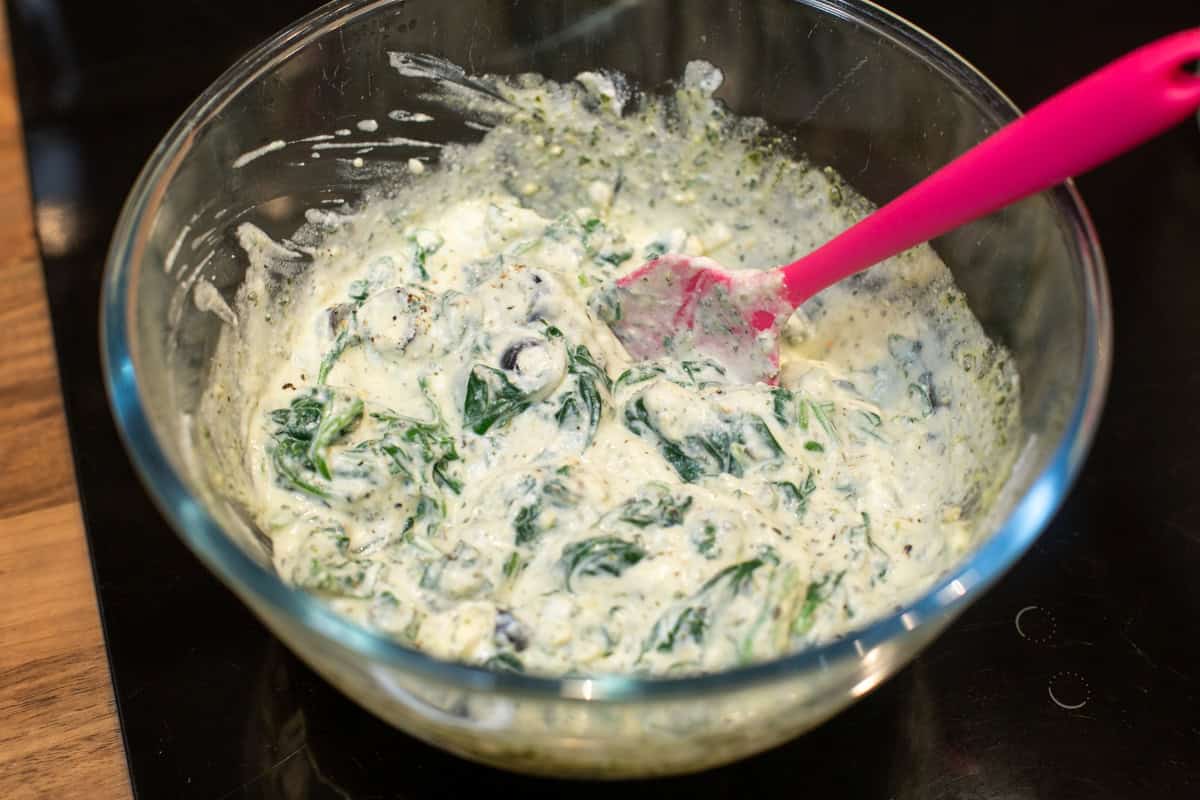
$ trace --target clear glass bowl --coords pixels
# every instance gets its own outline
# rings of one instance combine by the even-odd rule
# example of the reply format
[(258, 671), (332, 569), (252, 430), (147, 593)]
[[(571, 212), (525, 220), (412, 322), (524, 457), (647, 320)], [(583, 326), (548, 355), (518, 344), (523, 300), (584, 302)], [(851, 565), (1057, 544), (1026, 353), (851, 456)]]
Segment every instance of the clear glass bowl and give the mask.
[[(274, 142), (323, 134), (348, 147), (415, 132), (415, 125), (388, 118), (391, 110), (427, 111), (426, 81), (400, 75), (387, 63), (389, 50), (435, 54), (477, 73), (538, 72), (565, 81), (584, 69), (614, 68), (648, 89), (681, 75), (688, 60), (707, 59), (723, 69), (727, 80), (719, 95), (737, 113), (762, 116), (790, 134), (815, 163), (830, 165), (871, 200), (886, 201), (1018, 114), (1011, 102), (961, 58), (933, 38), (875, 5), (857, 0), (693, 0), (685, 5), (667, 0), (456, 0), (347, 0), (327, 5), (249, 53), (195, 102), (155, 151), (128, 199), (112, 243), (103, 290), (103, 349), (110, 400), (129, 452), (163, 512), (187, 544), (291, 649), (357, 702), (402, 730), (465, 756), (514, 770), (550, 774), (612, 777), (679, 773), (727, 762), (794, 737), (861, 697), (907, 662), (1026, 551), (1062, 500), (1095, 431), (1109, 370), (1111, 321), (1102, 258), (1085, 210), (1070, 185), (1045, 193), (935, 242), (987, 331), (1014, 352), (1022, 379), (1024, 450), (978, 549), (908, 607), (833, 643), (762, 664), (699, 677), (650, 680), (619, 677), (551, 679), (493, 672), (432, 659), (344, 620), (316, 599), (288, 586), (272, 571), (260, 533), (212, 488), (190, 454), (188, 432), (222, 323), (188, 300), (199, 270), (230, 301), (246, 269), (231, 235), (238, 222), (250, 219), (273, 236), (287, 236), (304, 223), (305, 210), (339, 200), (353, 202), (388, 165), (428, 151), (388, 145), (360, 155), (366, 168), (345, 168), (353, 149), (330, 148), (313, 160), (307, 143), (273, 147), (234, 170), (237, 157)], [(421, 139), (468, 141), (482, 134), (437, 108), (437, 121), (420, 125)], [(359, 130), (363, 118), (383, 121), (379, 132)]]

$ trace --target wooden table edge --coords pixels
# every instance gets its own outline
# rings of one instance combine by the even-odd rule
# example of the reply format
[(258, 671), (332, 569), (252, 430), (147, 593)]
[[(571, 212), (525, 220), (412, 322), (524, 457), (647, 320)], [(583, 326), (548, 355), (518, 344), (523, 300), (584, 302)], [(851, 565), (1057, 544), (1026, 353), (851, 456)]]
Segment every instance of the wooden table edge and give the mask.
[(0, 332), (0, 510), (0, 713), (0, 797), (10, 800), (25, 798), (130, 798), (131, 791), (70, 452), (42, 270), (36, 245), (6, 16), (0, 7)]

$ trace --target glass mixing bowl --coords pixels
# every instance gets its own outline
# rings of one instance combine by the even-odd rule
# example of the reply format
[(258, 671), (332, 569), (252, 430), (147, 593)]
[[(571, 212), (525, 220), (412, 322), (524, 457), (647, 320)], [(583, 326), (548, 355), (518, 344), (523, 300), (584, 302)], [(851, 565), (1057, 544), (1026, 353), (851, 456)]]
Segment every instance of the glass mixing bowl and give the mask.
[[(210, 312), (213, 287), (230, 302), (247, 266), (231, 231), (250, 220), (276, 238), (289, 235), (304, 223), (307, 209), (354, 201), (388, 169), (433, 152), (399, 140), (470, 141), (482, 133), (428, 100), (429, 81), (400, 74), (389, 65), (389, 51), (434, 54), (477, 74), (538, 72), (563, 81), (586, 69), (613, 68), (647, 89), (681, 76), (688, 60), (708, 59), (727, 75), (719, 96), (738, 114), (762, 116), (787, 133), (815, 163), (833, 167), (868, 198), (885, 202), (1017, 115), (1017, 109), (978, 72), (938, 41), (879, 7), (860, 0), (621, 0), (456, 0), (345, 0), (325, 6), (248, 54), (195, 102), (160, 144), (135, 185), (116, 229), (103, 288), (103, 351), (110, 399), (127, 447), (160, 508), (187, 544), (291, 649), (351, 698), (400, 729), (464, 756), (521, 772), (610, 777), (678, 773), (727, 762), (794, 737), (871, 691), (935, 637), (1029, 548), (1063, 498), (1095, 431), (1109, 370), (1111, 321), (1102, 258), (1086, 213), (1072, 186), (1060, 187), (944, 237), (935, 243), (989, 334), (1013, 351), (1022, 379), (1023, 452), (975, 550), (908, 607), (834, 642), (770, 662), (703, 676), (648, 680), (617, 676), (555, 679), (499, 673), (433, 659), (349, 622), (272, 572), (266, 538), (211, 485), (190, 447), (190, 425), (223, 321)], [(434, 122), (407, 122), (404, 112), (431, 112)], [(206, 280), (205, 297), (193, 296), (198, 279)]]

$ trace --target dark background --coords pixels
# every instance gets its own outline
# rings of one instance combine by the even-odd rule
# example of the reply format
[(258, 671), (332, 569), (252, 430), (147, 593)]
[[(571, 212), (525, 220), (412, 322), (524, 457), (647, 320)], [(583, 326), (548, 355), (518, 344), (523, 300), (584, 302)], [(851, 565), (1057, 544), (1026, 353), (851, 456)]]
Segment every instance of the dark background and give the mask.
[[(186, 105), (238, 56), (269, 34), (319, 4), (310, 0), (8, 0), (36, 210), (76, 462), (133, 783), (139, 798), (458, 798), (470, 792), (537, 797), (609, 795), (722, 797), (752, 795), (893, 798), (1188, 798), (1200, 796), (1200, 451), (1200, 134), (1194, 121), (1078, 181), (1109, 259), (1116, 318), (1115, 371), (1106, 414), (1087, 468), (1053, 525), (1015, 569), (920, 658), (870, 697), (807, 736), (757, 758), (697, 776), (616, 786), (531, 780), (469, 764), (393, 731), (334, 692), (279, 645), (181, 545), (142, 492), (115, 434), (102, 388), (96, 337), (98, 288), (107, 241), (126, 193), (147, 155)], [(1200, 22), (1198, 0), (891, 0), (890, 7), (951, 44), (1025, 108), (1135, 45)], [(1023, 609), (1021, 636), (1013, 622)]]

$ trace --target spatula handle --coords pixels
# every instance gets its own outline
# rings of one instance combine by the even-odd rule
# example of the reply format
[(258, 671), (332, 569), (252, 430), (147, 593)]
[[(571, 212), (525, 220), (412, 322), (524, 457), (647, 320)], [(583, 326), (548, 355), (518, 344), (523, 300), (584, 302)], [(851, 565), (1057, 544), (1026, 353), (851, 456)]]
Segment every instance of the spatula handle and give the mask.
[(1199, 28), (1169, 36), (1132, 52), (1055, 95), (809, 255), (783, 268), (787, 299), (795, 305), (837, 281), (911, 247), (1088, 170), (1169, 129), (1200, 107), (1200, 78), (1187, 68), (1200, 57), (1200, 32)]

